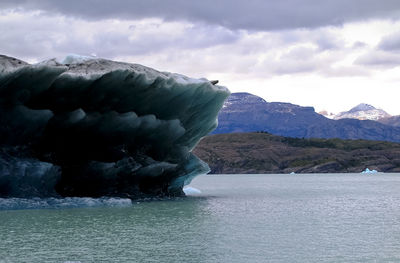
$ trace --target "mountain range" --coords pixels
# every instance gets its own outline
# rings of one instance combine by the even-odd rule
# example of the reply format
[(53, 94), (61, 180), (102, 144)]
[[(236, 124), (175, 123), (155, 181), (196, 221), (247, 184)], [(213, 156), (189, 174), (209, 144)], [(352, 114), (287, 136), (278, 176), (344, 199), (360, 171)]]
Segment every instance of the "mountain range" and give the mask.
[[(316, 112), (313, 107), (304, 107), (290, 103), (274, 102), (268, 102), (259, 97), (249, 93), (233, 93), (225, 103), (218, 117), (219, 123), (218, 127), (213, 134), (240, 132), (264, 131), (269, 133), (288, 137), (307, 138), (327, 138), (358, 139), (388, 141), (400, 142), (400, 116), (392, 116), (367, 104), (361, 104), (347, 112), (339, 113), (343, 118), (328, 118)], [(366, 116), (372, 116), (378, 120), (369, 120)]]

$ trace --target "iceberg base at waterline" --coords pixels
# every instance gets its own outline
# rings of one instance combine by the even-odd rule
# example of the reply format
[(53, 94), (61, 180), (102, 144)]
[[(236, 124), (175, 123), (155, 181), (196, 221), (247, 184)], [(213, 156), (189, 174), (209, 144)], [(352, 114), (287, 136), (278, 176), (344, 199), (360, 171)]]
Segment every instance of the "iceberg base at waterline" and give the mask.
[(183, 188), (183, 190), (185, 194), (190, 196), (193, 195), (200, 195), (201, 193), (202, 192), (198, 189), (190, 186), (187, 186)]
[(137, 198), (148, 196), (183, 195), (183, 189), (195, 176), (209, 172), (208, 165), (192, 154), (192, 150), (201, 138), (217, 127), (217, 114), (230, 93), (225, 87), (215, 85), (206, 79), (194, 79), (178, 74), (159, 71), (140, 65), (87, 57), (69, 56), (61, 63), (54, 59), (35, 64), (31, 64), (6, 56), (0, 56), (0, 197), (96, 197), (107, 196)]

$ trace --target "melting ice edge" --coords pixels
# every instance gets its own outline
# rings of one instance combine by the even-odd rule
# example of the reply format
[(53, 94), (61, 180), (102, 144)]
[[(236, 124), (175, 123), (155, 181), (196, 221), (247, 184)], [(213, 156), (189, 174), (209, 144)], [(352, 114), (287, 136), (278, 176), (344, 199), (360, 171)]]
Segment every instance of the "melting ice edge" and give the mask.
[(182, 187), (190, 183), (195, 176), (209, 171), (208, 165), (191, 153), (198, 141), (217, 126), (217, 115), (229, 93), (225, 87), (214, 85), (205, 79), (194, 79), (178, 74), (157, 71), (141, 65), (110, 61), (104, 59), (69, 56), (61, 63), (54, 59), (32, 64), (13, 58), (0, 55), (0, 197), (96, 197), (107, 196), (137, 198), (149, 196), (176, 196), (183, 195)]

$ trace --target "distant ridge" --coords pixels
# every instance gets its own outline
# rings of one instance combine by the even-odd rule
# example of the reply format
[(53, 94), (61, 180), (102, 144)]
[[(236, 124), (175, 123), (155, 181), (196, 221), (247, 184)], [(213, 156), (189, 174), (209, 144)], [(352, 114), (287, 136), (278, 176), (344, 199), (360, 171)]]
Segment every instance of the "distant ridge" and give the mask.
[[(346, 118), (335, 120), (329, 119), (320, 114), (316, 113), (313, 107), (304, 107), (289, 103), (273, 102), (269, 102), (259, 97), (249, 93), (233, 93), (225, 103), (218, 117), (219, 123), (218, 128), (213, 132), (214, 134), (238, 132), (243, 132), (266, 131), (273, 134), (290, 137), (305, 138), (327, 138), (358, 139), (388, 141), (400, 142), (400, 127), (396, 127), (375, 121), (369, 120), (362, 120), (351, 118)], [(375, 108), (366, 104), (361, 104), (354, 108), (355, 112), (360, 112), (361, 109), (370, 109)]]
[(194, 153), (209, 164), (212, 174), (249, 173), (320, 173), (359, 173), (367, 168), (383, 172), (400, 172), (400, 144), (390, 142), (359, 140), (321, 139), (309, 139), (291, 138), (262, 133), (234, 133), (230, 134), (218, 134), (205, 137), (195, 148)]
[(378, 120), (380, 122), (387, 125), (398, 127), (400, 127), (400, 115), (396, 116), (393, 116), (385, 118), (382, 118)]

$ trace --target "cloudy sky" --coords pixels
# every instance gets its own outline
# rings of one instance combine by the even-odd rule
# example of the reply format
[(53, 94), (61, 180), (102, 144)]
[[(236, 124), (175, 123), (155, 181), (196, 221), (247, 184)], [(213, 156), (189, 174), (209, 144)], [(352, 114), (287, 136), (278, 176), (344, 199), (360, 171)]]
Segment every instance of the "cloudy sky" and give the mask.
[(242, 0), (204, 0), (200, 1), (178, 0), (71, 0), (67, 1), (45, 0), (0, 0), (0, 53), (19, 58), (29, 62), (35, 62), (54, 57), (61, 58), (70, 53), (96, 56), (116, 60), (143, 64), (161, 70), (181, 73), (193, 77), (203, 77), (220, 80), (220, 84), (226, 86), (233, 92), (244, 91), (256, 94), (269, 101), (289, 102), (305, 106), (314, 106), (318, 112), (323, 109), (333, 112), (345, 111), (362, 102), (384, 109), (394, 115), (400, 115), (400, 0)]

